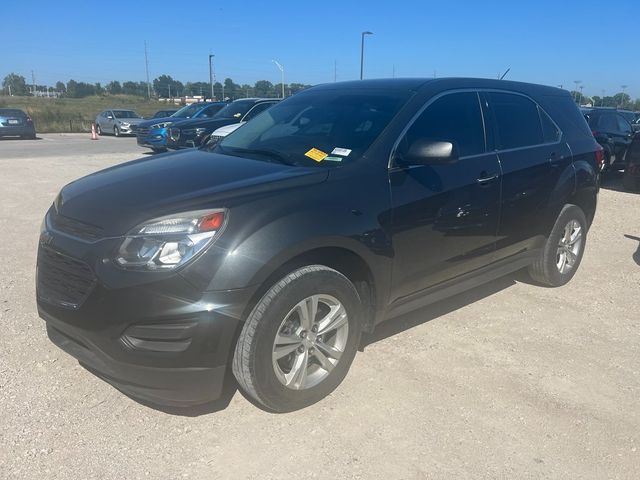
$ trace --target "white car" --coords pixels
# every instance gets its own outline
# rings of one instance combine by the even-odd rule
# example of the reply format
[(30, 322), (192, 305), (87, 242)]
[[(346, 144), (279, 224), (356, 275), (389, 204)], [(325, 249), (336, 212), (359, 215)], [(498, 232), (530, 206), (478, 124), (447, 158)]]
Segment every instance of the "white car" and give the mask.
[(237, 129), (241, 126), (247, 122), (241, 122), (224, 126), (219, 128), (212, 132), (209, 138), (208, 143), (209, 145), (217, 143), (231, 133)]

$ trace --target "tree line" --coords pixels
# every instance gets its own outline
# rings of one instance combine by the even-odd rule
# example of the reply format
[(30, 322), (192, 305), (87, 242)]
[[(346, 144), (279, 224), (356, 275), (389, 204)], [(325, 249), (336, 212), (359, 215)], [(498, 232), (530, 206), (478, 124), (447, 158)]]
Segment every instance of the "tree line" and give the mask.
[[(79, 82), (71, 79), (65, 83), (61, 81), (56, 82), (55, 87), (27, 84), (25, 77), (11, 72), (3, 79), (2, 86), (6, 94), (17, 95), (26, 95), (47, 94), (50, 88), (59, 96), (71, 98), (81, 98), (95, 95), (122, 94), (146, 97), (150, 95), (157, 98), (178, 98), (186, 96), (201, 96), (207, 98), (212, 98), (211, 86), (209, 82), (189, 82), (183, 83), (166, 74), (161, 75), (154, 79), (149, 85), (143, 81), (112, 81), (103, 86), (100, 82), (94, 83)], [(215, 82), (213, 86), (213, 98), (231, 100), (244, 97), (281, 97), (282, 86), (279, 82), (275, 84), (267, 80), (259, 80), (252, 85), (235, 83), (231, 78), (227, 78), (222, 82)], [(571, 94), (578, 105), (591, 105), (597, 107), (616, 107), (640, 111), (640, 99), (633, 100), (628, 94), (621, 92), (614, 95), (601, 97), (595, 96), (589, 97), (578, 91), (572, 91)], [(285, 96), (292, 95), (310, 86), (300, 83), (285, 84)]]
[[(22, 96), (35, 95), (52, 91), (58, 96), (72, 98), (80, 98), (97, 95), (113, 95), (122, 94), (146, 97), (150, 95), (157, 98), (178, 98), (186, 96), (202, 96), (208, 98), (212, 98), (211, 86), (209, 82), (190, 82), (184, 83), (174, 79), (169, 75), (163, 74), (153, 80), (149, 85), (143, 81), (126, 81), (122, 82), (115, 80), (103, 85), (99, 82), (92, 84), (71, 79), (65, 83), (61, 81), (56, 82), (54, 87), (43, 85), (35, 85), (27, 84), (25, 77), (11, 72), (3, 79), (2, 86), (6, 94)], [(213, 86), (213, 98), (231, 100), (244, 97), (280, 97), (282, 93), (282, 83), (275, 84), (267, 80), (259, 80), (252, 85), (235, 83), (231, 78), (227, 78), (222, 82), (215, 82)], [(310, 86), (302, 83), (285, 84), (285, 95), (292, 95)]]

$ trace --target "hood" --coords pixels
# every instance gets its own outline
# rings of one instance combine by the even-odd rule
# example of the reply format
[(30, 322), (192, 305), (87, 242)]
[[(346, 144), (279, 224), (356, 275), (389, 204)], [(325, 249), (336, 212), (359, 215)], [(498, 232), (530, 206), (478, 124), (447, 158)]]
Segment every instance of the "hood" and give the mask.
[(265, 195), (284, 188), (302, 187), (324, 181), (328, 175), (328, 169), (295, 167), (262, 161), (212, 153), (200, 150), (189, 150), (155, 156), (134, 161), (106, 169), (74, 181), (63, 188), (56, 202), (58, 213), (67, 217), (100, 227), (110, 236), (122, 235), (141, 222), (160, 216), (197, 209), (229, 207), (248, 195)]
[(238, 123), (224, 126), (217, 129), (212, 133), (212, 136), (218, 136), (223, 137), (228, 135), (237, 129), (241, 126), (247, 122), (240, 122)]
[(176, 128), (185, 129), (198, 128), (205, 128), (212, 130), (228, 125), (238, 123), (241, 118), (219, 118), (213, 117), (211, 118), (195, 118), (173, 123), (171, 127)]
[(174, 122), (183, 120), (184, 119), (169, 117), (159, 117), (161, 118), (157, 118), (148, 120), (144, 120), (138, 123), (138, 127), (139, 126), (143, 128), (147, 128), (151, 127), (151, 126), (159, 123), (170, 122), (174, 123)]

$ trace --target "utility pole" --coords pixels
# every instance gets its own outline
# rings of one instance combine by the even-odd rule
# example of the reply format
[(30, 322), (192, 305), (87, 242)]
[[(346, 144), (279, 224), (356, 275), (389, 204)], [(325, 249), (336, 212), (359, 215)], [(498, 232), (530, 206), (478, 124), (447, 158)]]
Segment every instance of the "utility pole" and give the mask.
[(9, 94), (9, 96), (12, 96), (11, 87), (10, 83), (8, 86)]
[(149, 75), (148, 63), (148, 59), (147, 44), (146, 39), (144, 43), (145, 55), (145, 68), (146, 74), (147, 92), (147, 96), (149, 100), (150, 98), (151, 89)]
[(628, 86), (629, 85), (621, 85), (622, 93), (621, 101), (621, 105), (624, 109), (625, 95), (625, 91)]
[(208, 57), (209, 61), (209, 76), (210, 82), (211, 96), (211, 100), (213, 100), (214, 96), (214, 89), (213, 74), (213, 70), (212, 59), (213, 59), (215, 55), (211, 54), (210, 53)]
[(36, 93), (36, 89), (35, 80), (34, 72), (35, 71), (31, 70), (32, 80), (32, 94), (34, 97)]
[(224, 88), (224, 82), (221, 83), (222, 87), (222, 99), (220, 100), (224, 101), (225, 99), (224, 90), (225, 86)]
[(364, 43), (365, 35), (373, 35), (373, 32), (367, 31), (361, 33), (361, 59), (360, 80), (364, 79), (363, 78), (364, 72)]
[(168, 95), (169, 99), (173, 98), (171, 96), (171, 85), (169, 82), (168, 87)]
[(574, 82), (576, 86), (574, 97), (575, 97), (574, 100), (577, 104), (578, 103), (578, 99), (577, 97), (578, 91), (578, 87), (581, 82), (581, 80), (574, 80)]

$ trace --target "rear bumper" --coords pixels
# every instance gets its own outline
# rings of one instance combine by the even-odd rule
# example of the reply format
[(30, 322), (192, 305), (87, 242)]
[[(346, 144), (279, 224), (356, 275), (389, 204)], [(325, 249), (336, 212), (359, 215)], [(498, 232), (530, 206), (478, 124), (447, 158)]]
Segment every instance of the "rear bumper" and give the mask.
[(0, 126), (0, 136), (20, 136), (35, 135), (35, 127), (32, 125), (21, 125), (19, 126)]

